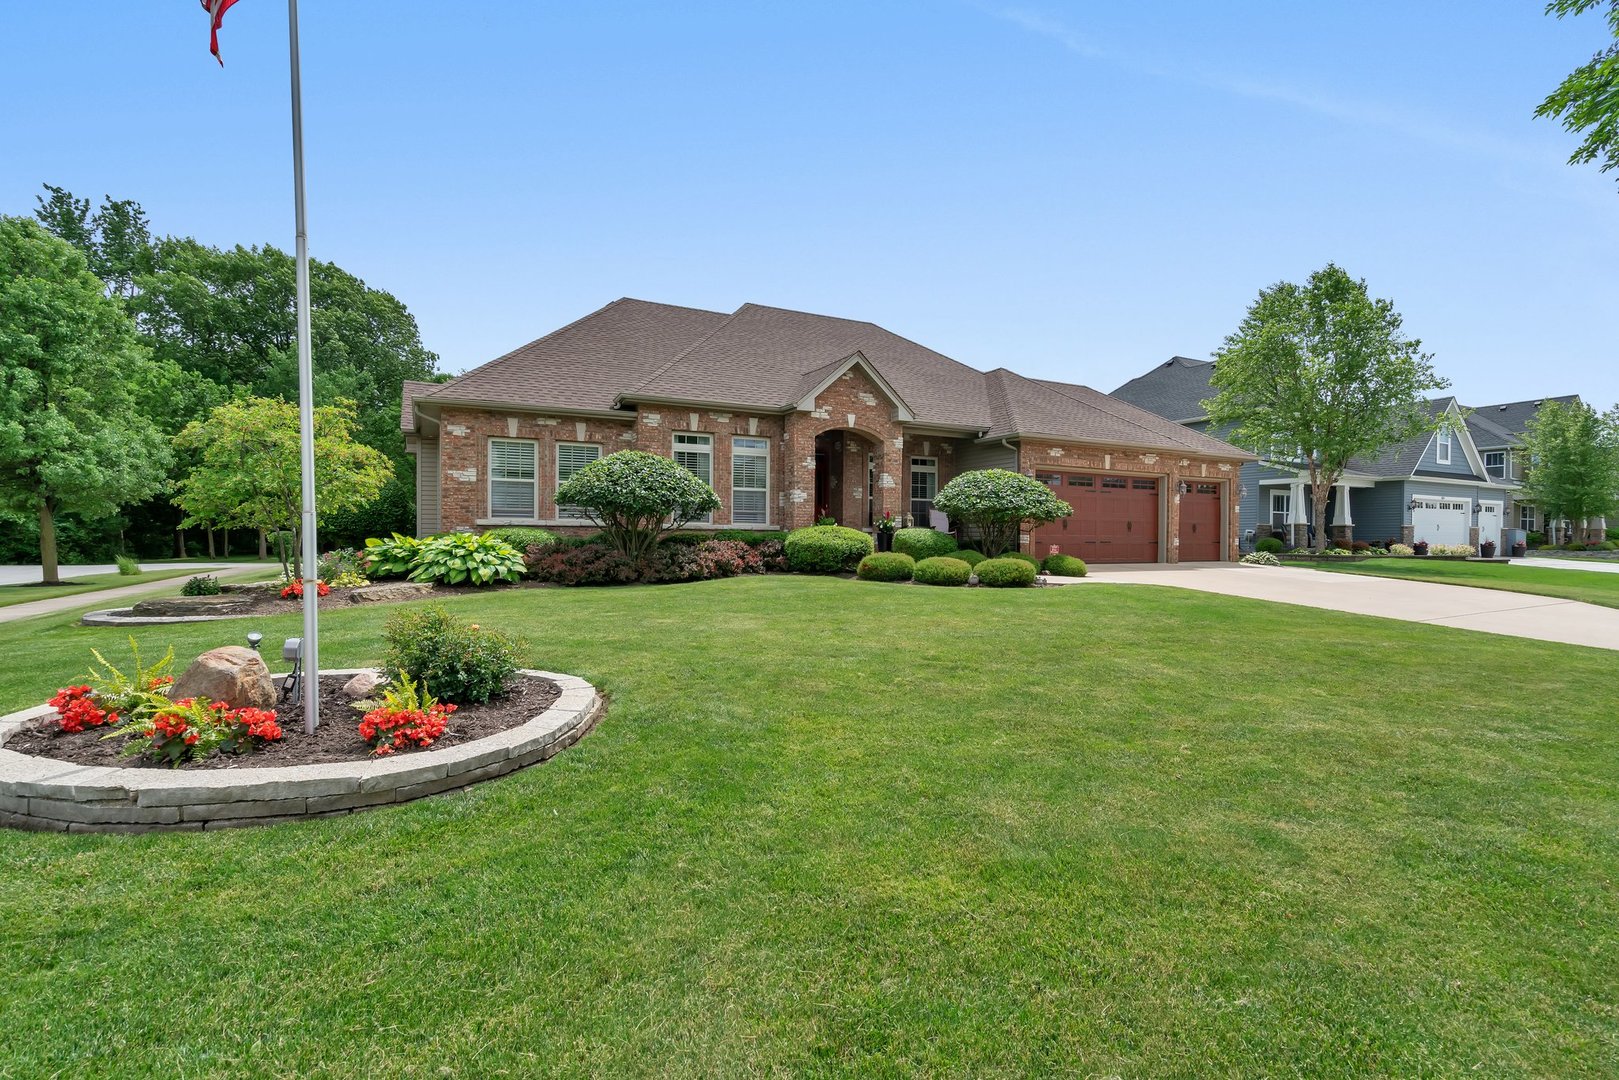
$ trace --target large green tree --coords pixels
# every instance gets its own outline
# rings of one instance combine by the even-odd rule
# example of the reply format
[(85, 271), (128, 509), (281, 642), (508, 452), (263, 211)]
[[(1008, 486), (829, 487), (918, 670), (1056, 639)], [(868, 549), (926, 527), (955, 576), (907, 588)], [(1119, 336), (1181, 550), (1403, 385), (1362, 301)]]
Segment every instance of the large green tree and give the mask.
[(1546, 402), (1538, 409), (1526, 428), (1523, 447), (1527, 465), (1520, 498), (1538, 506), (1549, 523), (1565, 517), (1576, 524), (1582, 519), (1613, 515), (1619, 494), (1619, 407), (1603, 415), (1583, 402)]
[(1232, 428), (1235, 440), (1258, 451), (1296, 459), (1311, 483), (1317, 548), (1326, 546), (1328, 530), (1322, 526), (1329, 494), (1353, 458), (1374, 456), (1389, 446), (1446, 423), (1432, 414), (1425, 396), (1449, 384), (1434, 372), (1429, 355), (1421, 352), (1420, 340), (1405, 337), (1401, 317), (1388, 300), (1371, 298), (1364, 283), (1331, 262), (1300, 285), (1284, 281), (1262, 291), (1237, 328), (1214, 354), (1216, 365), (1210, 383), (1216, 394), (1203, 404), (1214, 426)]
[[(273, 398), (244, 398), (216, 407), (205, 420), (193, 422), (174, 440), (195, 464), (179, 483), (175, 503), (187, 514), (186, 524), (293, 532), (293, 551), (301, 551), (301, 477), (298, 406)], [(377, 497), (394, 472), (387, 456), (357, 440), (354, 403), (340, 401), (314, 410), (314, 438), (317, 521), (364, 506)]]
[(1571, 72), (1534, 112), (1537, 117), (1560, 119), (1567, 131), (1585, 136), (1569, 159), (1570, 164), (1587, 164), (1600, 159), (1603, 172), (1619, 169), (1619, 0), (1551, 0), (1545, 11), (1560, 18), (1607, 6), (1606, 21), (1614, 40), (1594, 55), (1590, 61)]
[(171, 458), (165, 439), (150, 415), (150, 407), (176, 372), (152, 361), (122, 305), (106, 296), (104, 284), (90, 272), (84, 254), (31, 220), (0, 216), (0, 508), (36, 514), (44, 582), (59, 582), (54, 518), (64, 510), (85, 517), (114, 514), (122, 506), (151, 496), (161, 488)]

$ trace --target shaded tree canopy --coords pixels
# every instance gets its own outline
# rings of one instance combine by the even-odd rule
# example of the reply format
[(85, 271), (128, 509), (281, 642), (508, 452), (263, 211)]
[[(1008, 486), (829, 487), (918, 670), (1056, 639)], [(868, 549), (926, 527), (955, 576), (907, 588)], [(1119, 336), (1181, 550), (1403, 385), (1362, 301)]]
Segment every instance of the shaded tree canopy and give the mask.
[(1547, 5), (1546, 12), (1559, 18), (1579, 15), (1607, 4), (1606, 21), (1614, 40), (1593, 56), (1591, 60), (1573, 71), (1535, 110), (1535, 117), (1561, 119), (1565, 130), (1585, 136), (1569, 159), (1569, 164), (1586, 164), (1600, 160), (1600, 170), (1606, 172), (1619, 169), (1619, 0), (1554, 0)]

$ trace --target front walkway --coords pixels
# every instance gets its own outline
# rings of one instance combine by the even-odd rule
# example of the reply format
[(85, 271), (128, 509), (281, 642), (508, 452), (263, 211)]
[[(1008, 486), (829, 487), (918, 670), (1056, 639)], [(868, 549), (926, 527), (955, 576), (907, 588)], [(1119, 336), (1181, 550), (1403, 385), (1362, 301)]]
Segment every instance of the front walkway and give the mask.
[(1175, 565), (1097, 566), (1084, 579), (1061, 579), (1076, 583), (1154, 584), (1310, 607), (1460, 628), (1516, 637), (1619, 650), (1619, 610), (1564, 599), (1472, 587), (1347, 574), (1326, 573), (1306, 568), (1241, 566), (1227, 563), (1195, 563)]
[[(132, 585), (44, 598), (40, 600), (0, 607), (0, 623), (83, 607), (120, 606), (143, 595), (167, 589), (177, 590), (185, 583), (184, 575)], [(151, 564), (155, 567), (186, 569), (199, 573), (210, 572), (222, 581), (253, 571), (261, 571), (272, 563), (255, 563), (241, 564)]]

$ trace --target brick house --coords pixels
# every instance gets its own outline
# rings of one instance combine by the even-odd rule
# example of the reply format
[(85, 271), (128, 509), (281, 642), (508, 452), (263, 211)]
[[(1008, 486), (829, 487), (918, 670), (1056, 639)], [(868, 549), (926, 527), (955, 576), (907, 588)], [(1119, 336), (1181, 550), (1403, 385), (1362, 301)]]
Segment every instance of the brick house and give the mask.
[(559, 483), (593, 459), (628, 447), (672, 457), (712, 484), (723, 505), (701, 528), (794, 529), (826, 517), (865, 530), (886, 512), (924, 525), (937, 520), (931, 500), (960, 471), (999, 467), (1038, 477), (1075, 507), (1074, 518), (1038, 529), (1022, 545), (1043, 555), (1052, 547), (1099, 563), (1232, 559), (1237, 552), (1236, 476), (1251, 454), (1084, 386), (1027, 378), (1003, 368), (984, 373), (866, 322), (748, 304), (728, 314), (624, 298), (444, 384), (405, 383), (401, 422), (417, 464), (418, 534), (526, 523), (566, 532), (590, 528), (577, 510), (556, 504)]

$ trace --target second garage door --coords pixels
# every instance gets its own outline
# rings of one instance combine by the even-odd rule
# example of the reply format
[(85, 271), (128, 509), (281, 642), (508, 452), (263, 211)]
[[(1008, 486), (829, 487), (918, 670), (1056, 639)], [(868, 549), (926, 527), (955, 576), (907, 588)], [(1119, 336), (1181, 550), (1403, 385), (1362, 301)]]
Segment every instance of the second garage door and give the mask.
[(1221, 489), (1219, 483), (1193, 482), (1186, 485), (1186, 493), (1179, 496), (1179, 536), (1178, 557), (1180, 561), (1217, 561), (1221, 559)]
[(1159, 562), (1159, 521), (1160, 481), (1155, 478), (1109, 476), (1105, 474), (1041, 473), (1037, 477), (1073, 507), (1073, 514), (1067, 519), (1037, 527), (1032, 535), (1034, 553), (1042, 558), (1055, 546), (1060, 552), (1094, 563)]

